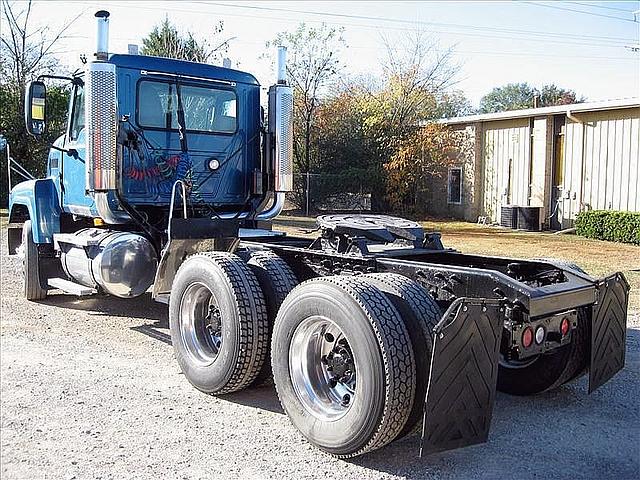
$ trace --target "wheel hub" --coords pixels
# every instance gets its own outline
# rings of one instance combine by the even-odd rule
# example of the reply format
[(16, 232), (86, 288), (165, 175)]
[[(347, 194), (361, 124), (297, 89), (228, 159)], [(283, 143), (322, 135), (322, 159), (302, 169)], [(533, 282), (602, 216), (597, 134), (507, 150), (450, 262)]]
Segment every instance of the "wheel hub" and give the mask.
[(293, 333), (289, 358), (291, 380), (295, 391), (304, 408), (317, 418), (326, 421), (336, 420), (345, 415), (352, 404), (356, 391), (356, 362), (347, 338), (339, 327), (326, 317), (314, 316), (304, 320)]
[(188, 354), (193, 362), (202, 365), (209, 365), (214, 362), (221, 348), (223, 339), (223, 324), (220, 310), (210, 289), (202, 283), (192, 283), (185, 291), (180, 302), (180, 338)]

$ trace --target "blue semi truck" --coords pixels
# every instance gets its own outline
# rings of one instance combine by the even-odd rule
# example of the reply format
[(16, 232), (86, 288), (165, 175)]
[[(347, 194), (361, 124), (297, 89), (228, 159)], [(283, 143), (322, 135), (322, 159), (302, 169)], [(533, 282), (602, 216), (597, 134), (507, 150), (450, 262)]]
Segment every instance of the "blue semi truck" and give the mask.
[[(313, 444), (338, 457), (350, 457), (375, 450), (422, 427), (422, 451), (427, 453), (483, 442), (488, 436), (496, 389), (515, 395), (531, 395), (555, 388), (588, 373), (590, 392), (607, 381), (624, 366), (628, 284), (620, 272), (599, 280), (591, 277), (576, 266), (552, 260), (526, 260), (469, 255), (444, 247), (439, 234), (426, 232), (415, 222), (383, 215), (327, 215), (319, 217), (317, 238), (295, 238), (271, 229), (271, 221), (283, 209), (285, 194), (292, 189), (293, 122), (293, 92), (287, 81), (284, 49), (279, 49), (277, 82), (269, 88), (267, 119), (260, 105), (260, 87), (253, 75), (231, 69), (163, 58), (108, 53), (108, 11), (97, 12), (98, 36), (96, 59), (68, 79), (72, 87), (67, 130), (50, 148), (46, 178), (20, 182), (10, 192), (9, 252), (23, 256), (24, 294), (28, 300), (43, 301), (53, 289), (77, 296), (106, 295), (128, 298), (150, 293), (155, 300), (168, 304), (170, 333), (176, 358), (188, 381), (203, 392), (221, 396), (273, 378), (282, 406), (296, 428)], [(30, 83), (25, 96), (25, 130), (38, 138), (47, 128), (46, 84), (44, 75)]]

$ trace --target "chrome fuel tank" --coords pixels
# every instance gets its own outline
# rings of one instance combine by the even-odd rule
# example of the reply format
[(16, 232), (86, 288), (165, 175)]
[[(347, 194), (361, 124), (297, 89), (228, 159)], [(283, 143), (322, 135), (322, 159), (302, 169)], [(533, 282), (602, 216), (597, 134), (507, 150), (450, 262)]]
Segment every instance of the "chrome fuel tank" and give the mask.
[(135, 297), (145, 293), (153, 283), (157, 266), (157, 255), (153, 246), (145, 237), (134, 233), (112, 231), (93, 228), (77, 231), (72, 235), (64, 235), (68, 239), (60, 245), (62, 267), (69, 278), (78, 283), (90, 287), (99, 288), (112, 295), (123, 298)]

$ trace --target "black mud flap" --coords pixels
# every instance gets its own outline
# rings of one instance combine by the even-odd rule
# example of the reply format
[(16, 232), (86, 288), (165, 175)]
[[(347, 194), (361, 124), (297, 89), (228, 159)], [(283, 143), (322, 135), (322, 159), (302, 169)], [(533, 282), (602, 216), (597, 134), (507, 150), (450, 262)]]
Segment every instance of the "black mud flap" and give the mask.
[(622, 273), (617, 273), (597, 281), (598, 298), (597, 303), (593, 306), (591, 336), (591, 352), (589, 374), (589, 394), (612, 378), (617, 372), (623, 368), (625, 360), (627, 314), (629, 285)]
[(491, 422), (497, 382), (499, 352), (504, 320), (504, 309), (498, 300), (460, 298), (454, 301), (435, 328), (429, 381), (426, 395), (420, 455), (486, 442)]

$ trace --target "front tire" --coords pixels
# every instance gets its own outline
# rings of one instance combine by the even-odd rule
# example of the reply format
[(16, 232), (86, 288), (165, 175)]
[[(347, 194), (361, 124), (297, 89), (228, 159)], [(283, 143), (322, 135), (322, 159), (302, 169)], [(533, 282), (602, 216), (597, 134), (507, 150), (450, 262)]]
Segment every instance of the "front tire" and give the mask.
[(40, 259), (37, 244), (33, 241), (32, 224), (31, 220), (26, 220), (23, 226), (22, 232), (23, 262), (24, 288), (24, 295), (27, 300), (41, 300), (47, 297), (47, 290), (42, 287), (40, 280)]
[(399, 312), (380, 290), (362, 279), (351, 277), (325, 277), (307, 281), (294, 289), (282, 304), (274, 326), (272, 345), (272, 365), (276, 389), (282, 405), (293, 424), (310, 442), (326, 452), (343, 458), (352, 457), (380, 448), (395, 439), (402, 430), (410, 416), (415, 389), (416, 368), (410, 338)]
[(172, 342), (178, 363), (185, 376), (197, 389), (209, 394), (222, 394), (241, 390), (253, 382), (262, 367), (268, 352), (268, 325), (265, 301), (255, 276), (239, 257), (225, 252), (206, 252), (189, 257), (180, 267), (173, 282), (169, 304), (169, 320)]

